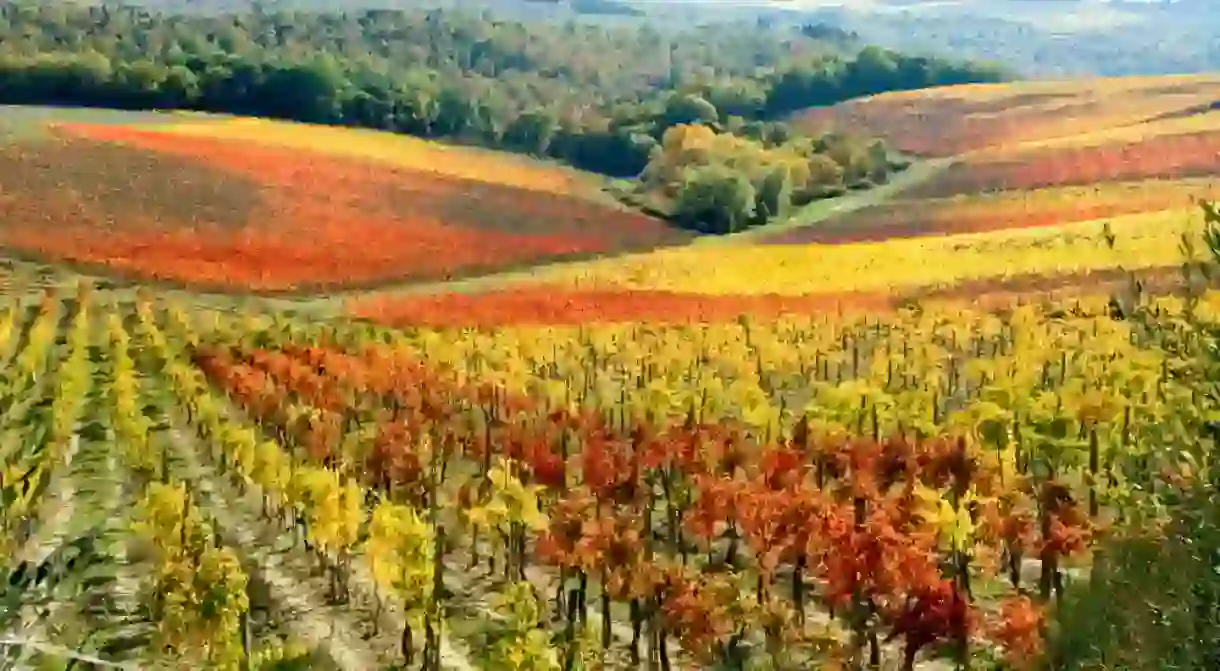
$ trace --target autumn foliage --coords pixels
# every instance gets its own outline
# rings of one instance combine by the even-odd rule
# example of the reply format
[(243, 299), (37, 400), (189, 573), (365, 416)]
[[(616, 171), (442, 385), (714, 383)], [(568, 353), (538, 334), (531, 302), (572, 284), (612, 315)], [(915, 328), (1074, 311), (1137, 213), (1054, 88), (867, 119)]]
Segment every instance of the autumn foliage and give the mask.
[(998, 230), (1047, 227), (1139, 213), (1192, 208), (1195, 200), (1211, 191), (1207, 184), (1183, 180), (1150, 180), (1142, 182), (1058, 188), (987, 195), (960, 196), (940, 199), (898, 200), (881, 205), (866, 207), (831, 219), (819, 225), (801, 228), (773, 235), (764, 241), (769, 244), (833, 244), (874, 241), (899, 238), (976, 233)]
[(882, 138), (901, 151), (921, 156), (946, 157), (989, 148), (1099, 132), (1112, 128), (1135, 127), (1206, 108), (1220, 93), (1220, 86), (1214, 80), (1176, 81), (1165, 78), (1102, 78), (1086, 81), (1075, 80), (1065, 85), (1057, 82), (954, 86), (916, 92), (889, 93), (807, 111), (794, 119), (798, 127), (807, 131), (834, 128)]
[[(74, 125), (62, 128), (61, 144), (53, 150), (34, 145), (8, 157), (12, 168), (0, 176), (6, 225), (0, 235), (5, 245), (30, 254), (111, 268), (127, 275), (216, 288), (274, 290), (384, 282), (391, 280), (434, 280), (559, 258), (579, 257), (680, 241), (687, 238), (654, 219), (594, 204), (587, 200), (386, 167), (373, 163), (250, 144), (109, 126)], [(90, 156), (137, 168), (129, 184), (108, 184), (89, 175)], [(40, 158), (42, 150), (73, 154), (75, 169), (51, 156)], [(140, 195), (138, 186), (156, 184), (153, 196)], [(183, 162), (200, 166), (192, 172), (175, 170)], [(40, 165), (51, 170), (53, 176), (35, 174)]]
[(1140, 142), (1094, 146), (1072, 146), (1014, 152), (995, 159), (959, 161), (929, 182), (915, 188), (908, 194), (912, 197), (938, 198), (989, 191), (1031, 189), (1059, 186), (1082, 185), (1113, 181), (1199, 177), (1215, 174), (1220, 168), (1220, 132), (1212, 132), (1159, 136)]
[(408, 296), (386, 296), (352, 300), (347, 307), (351, 315), (394, 326), (454, 326), (555, 325), (607, 322), (691, 323), (711, 323), (731, 321), (743, 315), (765, 318), (788, 313), (825, 314), (889, 308), (888, 297), (877, 294), (814, 294), (803, 296), (759, 295), (715, 295), (639, 290), (577, 290), (562, 286), (530, 285), (521, 288), (472, 293), (448, 293)]
[[(746, 427), (727, 422), (702, 423), (695, 417), (659, 428), (640, 421), (612, 422), (596, 414), (558, 408), (488, 386), (457, 386), (410, 359), (374, 345), (354, 355), (325, 347), (287, 345), (280, 351), (237, 347), (200, 349), (194, 359), (205, 373), (258, 420), (317, 463), (337, 464), (353, 455), (341, 447), (341, 427), (351, 423), (354, 408), (378, 397), (392, 402), (374, 415), (376, 438), (365, 462), (341, 467), (364, 475), (367, 486), (409, 493), (422, 504), (424, 457), (407, 439), (438, 428), (443, 454), (489, 465), (493, 455), (521, 464), (520, 477), (544, 487), (551, 502), (549, 525), (536, 541), (537, 558), (565, 575), (597, 579), (604, 586), (603, 599), (630, 603), (634, 632), (647, 622), (659, 632), (648, 652), (668, 658), (666, 639), (675, 638), (685, 653), (704, 664), (731, 654), (748, 626), (758, 625), (774, 645), (798, 635), (811, 606), (843, 614), (857, 635), (856, 645), (875, 656), (884, 639), (901, 641), (905, 668), (911, 668), (920, 652), (940, 643), (966, 645), (990, 636), (1009, 651), (1036, 651), (1042, 630), (1026, 602), (1012, 602), (996, 618), (973, 605), (969, 573), (943, 573), (945, 526), (920, 492), (946, 491), (987, 497), (969, 505), (971, 555), (981, 562), (1008, 552), (1042, 553), (1045, 562), (1082, 552), (1090, 523), (1058, 489), (1045, 532), (1005, 534), (1011, 528), (1029, 529), (1023, 510), (1006, 503), (1017, 490), (1003, 488), (999, 471), (960, 438), (917, 439), (901, 436), (862, 438), (816, 434), (803, 419), (790, 437), (754, 444)], [(760, 577), (747, 596), (732, 575), (698, 570), (685, 558), (699, 552), (725, 567), (756, 566)], [(581, 618), (584, 587), (558, 597), (573, 604), (568, 616)], [(470, 407), (496, 420), (484, 429), (463, 419)], [(951, 515), (966, 514), (966, 503), (950, 498)], [(308, 403), (316, 413), (301, 415), (289, 399)], [(949, 552), (959, 572), (967, 555)], [(631, 642), (632, 659), (640, 659), (638, 635)], [(790, 583), (780, 580), (781, 571), (796, 571)], [(466, 490), (461, 498), (471, 505), (474, 492)], [(657, 501), (666, 501), (664, 514), (656, 512)]]
[[(951, 156), (1000, 143), (1011, 138), (1038, 137), (1043, 123), (1052, 117), (1042, 109), (1042, 104), (1055, 102), (1069, 96), (1053, 93), (1030, 93), (982, 100), (948, 97), (913, 98), (908, 95), (850, 101), (833, 107), (810, 110), (796, 119), (798, 127), (812, 129), (832, 127), (857, 128), (860, 132), (884, 138), (898, 150), (920, 156), (939, 157)], [(1070, 107), (1062, 113), (1097, 111), (1097, 105), (1084, 104), (1074, 111)]]
[(552, 194), (582, 195), (597, 189), (596, 176), (556, 164), (552, 165), (525, 156), (457, 145), (449, 145), (405, 135), (345, 127), (290, 123), (256, 118), (220, 119), (157, 126), (159, 130), (182, 136), (195, 136), (227, 141), (250, 142), (321, 154), (379, 161), (389, 165), (445, 177), (484, 182)]

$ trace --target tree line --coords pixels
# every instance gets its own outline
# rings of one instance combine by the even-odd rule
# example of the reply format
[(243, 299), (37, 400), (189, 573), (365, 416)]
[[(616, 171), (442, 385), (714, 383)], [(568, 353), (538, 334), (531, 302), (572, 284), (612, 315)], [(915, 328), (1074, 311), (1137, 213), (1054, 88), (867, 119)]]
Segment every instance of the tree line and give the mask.
[(908, 56), (872, 46), (846, 51), (842, 41), (817, 39), (818, 30), (740, 25), (712, 25), (669, 34), (651, 28), (514, 22), (453, 10), (272, 11), (258, 8), (205, 14), (155, 11), (134, 7), (0, 1), (0, 103), (93, 106), (126, 109), (186, 109), (365, 127), (533, 154), (612, 176), (635, 177), (649, 165), (669, 128), (692, 123), (768, 145), (782, 144), (794, 134), (781, 119), (790, 112), (876, 92), (1000, 79), (1004, 74), (992, 66)]

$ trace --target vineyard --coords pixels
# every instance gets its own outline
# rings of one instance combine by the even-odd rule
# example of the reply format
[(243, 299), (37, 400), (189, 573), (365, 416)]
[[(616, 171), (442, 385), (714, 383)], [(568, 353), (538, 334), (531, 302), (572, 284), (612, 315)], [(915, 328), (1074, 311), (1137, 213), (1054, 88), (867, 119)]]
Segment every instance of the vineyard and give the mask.
[(279, 291), (372, 285), (401, 280), (443, 280), (559, 259), (579, 258), (683, 242), (690, 237), (655, 219), (575, 196), (386, 166), (375, 161), (304, 152), (282, 147), (102, 124), (60, 124), (50, 137), (13, 143), (0, 153), (0, 243), (26, 257), (70, 262), (135, 279), (156, 280), (205, 289)]
[[(1067, 276), (1109, 271), (1119, 267), (1131, 270), (1177, 266), (1181, 261), (1181, 243), (1184, 235), (1201, 249), (1201, 224), (1197, 209), (1136, 214), (1107, 220), (1077, 222), (1054, 227), (1014, 229), (936, 237), (897, 238), (882, 241), (842, 244), (689, 246), (536, 271), (536, 279), (585, 290), (635, 290), (741, 296), (786, 296), (892, 294), (953, 287), (963, 283), (1005, 280), (1028, 276)], [(1116, 241), (1112, 247), (1105, 243), (1110, 235)]]
[(644, 290), (576, 290), (561, 284), (526, 284), (511, 288), (466, 293), (450, 292), (419, 295), (386, 295), (358, 298), (348, 301), (346, 309), (352, 316), (396, 327), (428, 326), (447, 327), (534, 325), (574, 325), (605, 322), (615, 323), (636, 322), (679, 324), (729, 322), (744, 314), (760, 319), (777, 318), (787, 314), (840, 313), (844, 311), (887, 310), (893, 305), (884, 296), (866, 294), (754, 295), (717, 295)]
[(484, 182), (560, 195), (581, 195), (599, 191), (595, 176), (510, 154), (442, 144), (402, 135), (339, 127), (285, 123), (252, 118), (199, 122), (179, 122), (149, 126), (159, 132), (243, 142), (251, 142), (331, 155), (378, 160), (397, 167), (433, 173), (437, 176)]
[(1198, 199), (1210, 199), (1220, 194), (1210, 178), (1175, 180), (1149, 180), (1137, 182), (1105, 182), (1093, 185), (1014, 191), (936, 199), (897, 199), (832, 218), (820, 225), (778, 233), (763, 239), (768, 244), (836, 244), (848, 242), (882, 241), (889, 239), (1046, 227), (1123, 216), (1172, 210), (1193, 210)]
[[(734, 671), (1163, 668), (1192, 668), (1177, 641), (1153, 641), (1142, 620), (1187, 628), (1213, 649), (1220, 617), (1173, 544), (1182, 534), (1183, 497), (1215, 485), (1214, 449), (1220, 437), (1220, 212), (1194, 202), (1214, 195), (1219, 143), (1197, 104), (1220, 90), (1212, 79), (968, 87), (887, 95), (810, 114), (810, 123), (845, 116), (915, 152), (955, 155), (923, 164), (916, 180), (815, 205), (763, 236), (704, 240), (588, 197), (585, 175), (469, 150), (343, 129), (203, 117), (160, 125), (27, 110), (0, 155), (0, 298), (0, 670), (90, 668), (247, 671), (414, 669), (425, 671)], [(1150, 544), (1145, 573), (1181, 573), (1173, 588), (1137, 590), (1113, 578), (1129, 540)]]
[(1162, 120), (1205, 112), (1220, 92), (1220, 84), (1214, 77), (1193, 76), (1183, 77), (1121, 78), (1063, 82), (1030, 82), (1017, 85), (967, 85), (912, 92), (888, 93), (803, 113), (793, 120), (801, 129), (836, 128), (850, 129), (886, 139), (902, 151), (917, 155), (947, 157), (981, 150), (1028, 143), (1072, 143), (1077, 136), (1150, 130), (1173, 132), (1183, 126), (1191, 130), (1191, 123), (1161, 124)]
[(43, 290), (37, 303), (12, 302), (0, 315), (0, 354), (5, 360), (0, 566), (6, 575), (0, 630), (30, 645), (0, 647), (0, 660), (32, 665), (63, 655), (159, 668), (271, 668), (284, 659), (312, 656), (311, 668), (368, 669), (404, 664), (430, 669), (748, 668), (825, 668), (862, 662), (923, 669), (1003, 657), (1018, 665), (1041, 650), (1048, 610), (1084, 583), (1094, 543), (1125, 521), (1155, 519), (1163, 498), (1200, 466), (1192, 455), (1214, 406), (1206, 392), (1207, 327), (1220, 321), (1220, 296), (1159, 299), (1118, 320), (1104, 299), (991, 313), (956, 309), (905, 310), (881, 315), (747, 319), (713, 325), (600, 325), (394, 331), (348, 322), (303, 322), (267, 314), (189, 309), (142, 290), (133, 297), (81, 285), (74, 293)]
[(908, 193), (911, 197), (936, 198), (1004, 190), (1038, 189), (1057, 186), (1075, 186), (1107, 182), (1210, 177), (1220, 168), (1220, 132), (1214, 130), (1189, 134), (1156, 136), (1140, 142), (1046, 148), (1009, 152), (993, 158), (965, 159), (952, 165), (931, 182), (920, 185)]

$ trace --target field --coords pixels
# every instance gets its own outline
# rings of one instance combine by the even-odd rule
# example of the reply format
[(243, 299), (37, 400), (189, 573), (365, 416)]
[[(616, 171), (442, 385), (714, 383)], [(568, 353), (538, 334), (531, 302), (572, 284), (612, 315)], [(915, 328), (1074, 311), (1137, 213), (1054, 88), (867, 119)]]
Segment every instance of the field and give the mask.
[(886, 139), (903, 152), (926, 156), (954, 156), (982, 149), (1058, 139), (1169, 121), (1168, 129), (1191, 130), (1193, 126), (1181, 118), (1206, 114), (1220, 97), (1220, 77), (1198, 76), (1100, 79), (1096, 80), (960, 86), (925, 91), (886, 93), (833, 107), (810, 110), (794, 120), (799, 127), (809, 130), (840, 128)]
[[(719, 295), (777, 295), (795, 296), (849, 292), (895, 292), (910, 289), (950, 287), (960, 282), (1008, 278), (1025, 275), (1065, 275), (1112, 269), (1120, 265), (1129, 269), (1177, 266), (1183, 258), (1179, 247), (1183, 233), (1201, 244), (1202, 223), (1197, 210), (1128, 215), (1104, 221), (1084, 221), (1052, 227), (1014, 229), (936, 237), (896, 238), (877, 242), (793, 245), (694, 246), (599, 261), (537, 273), (540, 278), (578, 288), (648, 290)], [(1112, 248), (1105, 243), (1107, 229), (1116, 237)]]
[[(1108, 606), (1141, 623), (1190, 601), (1183, 589), (1113, 589), (1098, 554), (1120, 539), (1148, 539), (1162, 559), (1183, 532), (1175, 497), (1214, 477), (1215, 351), (1220, 315), (1219, 269), (1205, 260), (1210, 222), (1193, 200), (1216, 195), (1207, 114), (1133, 122), (1215, 94), (1206, 80), (1165, 80), (966, 88), (893, 96), (937, 111), (946, 128), (965, 115), (1013, 116), (992, 135), (969, 128), (952, 155), (917, 165), (909, 184), (814, 205), (769, 231), (693, 242), (645, 216), (601, 204), (589, 177), (536, 162), (350, 131), (207, 117), (12, 113), (0, 159), (0, 340), (0, 668), (50, 668), (68, 658), (145, 668), (507, 671), (876, 668), (1028, 668), (1041, 650), (1065, 644), (1062, 628), (1081, 600), (1100, 590)], [(1103, 103), (1110, 97), (1135, 104), (1088, 128), (1067, 117), (1015, 123), (1030, 110)], [(1103, 661), (1121, 668), (1153, 668), (1163, 652), (1135, 626)], [(873, 100), (844, 108), (872, 115)]]
[[(187, 308), (141, 291), (134, 299), (84, 286), (2, 312), (0, 336), (8, 411), (4, 414), (5, 488), (36, 479), (0, 517), (4, 557), (30, 563), (11, 578), (33, 604), (10, 614), (29, 639), (156, 669), (180, 663), (237, 669), (244, 641), (258, 659), (313, 648), (320, 668), (367, 669), (402, 661), (404, 630), (428, 668), (479, 669), (522, 655), (569, 657), (627, 670), (652, 657), (668, 668), (700, 668), (751, 649), (785, 669), (821, 666), (866, 651), (936, 669), (935, 655), (1028, 655), (1037, 649), (1044, 600), (1077, 584), (1096, 535), (1120, 518), (1155, 503), (1147, 492), (1175, 485), (1184, 472), (1160, 427), (1170, 415), (1191, 431), (1189, 353), (1170, 355), (1153, 344), (1161, 329), (1181, 329), (1180, 302), (1161, 302), (1162, 325), (1112, 321), (1103, 302), (1075, 302), (1067, 320), (1028, 305), (1007, 318), (953, 309), (862, 318), (781, 318), (719, 326), (621, 326), (401, 332)], [(81, 581), (39, 567), (65, 551), (103, 578)], [(1051, 440), (1060, 431), (1089, 438), (1068, 452)], [(1121, 484), (1098, 485), (1101, 473), (1122, 474)], [(956, 520), (968, 504), (973, 512), (964, 531)], [(1201, 316), (1220, 315), (1213, 296)], [(993, 429), (1012, 426), (1016, 443)], [(26, 664), (44, 655), (27, 647)]]
[(880, 205), (863, 208), (849, 214), (832, 218), (817, 226), (804, 227), (763, 237), (767, 244), (831, 244), (884, 241), (889, 239), (979, 233), (1009, 229), (1041, 228), (1146, 213), (1193, 210), (1198, 199), (1220, 198), (1220, 186), (1211, 178), (1180, 179), (1159, 179), (1130, 182), (1099, 182), (1086, 185), (1023, 190), (1007, 190), (992, 194), (974, 194), (922, 199), (913, 191)]
[(1128, 143), (1112, 143), (1090, 146), (1037, 147), (1025, 150), (1018, 148), (995, 157), (969, 157), (954, 163), (937, 178), (907, 193), (913, 197), (942, 197), (1009, 190), (1039, 189), (1055, 186), (1075, 186), (1118, 181), (1191, 178), (1213, 176), (1220, 168), (1220, 130), (1180, 135), (1162, 135)]
[(550, 165), (512, 154), (441, 144), (402, 135), (391, 135), (369, 130), (286, 123), (246, 118), (234, 118), (225, 120), (185, 121), (153, 125), (159, 131), (182, 135), (270, 145), (318, 153), (384, 162), (392, 166), (432, 173), (436, 176), (478, 181), (555, 194), (587, 195), (598, 190), (600, 178), (556, 165)]
[[(558, 170), (548, 184), (542, 166), (530, 171), (505, 165), (503, 172), (515, 179), (531, 179), (535, 189), (490, 181), (493, 165), (482, 178), (387, 166), (382, 160), (365, 160), (207, 136), (196, 130), (182, 133), (121, 125), (74, 122), (56, 125), (47, 137), (16, 140), (0, 154), (0, 243), (21, 255), (40, 259), (67, 261), (133, 278), (225, 291), (278, 291), (374, 285), (394, 281), (440, 280), (556, 259), (575, 258), (682, 242), (690, 237), (657, 220), (575, 195), (577, 183)], [(294, 129), (270, 133), (287, 138)]]

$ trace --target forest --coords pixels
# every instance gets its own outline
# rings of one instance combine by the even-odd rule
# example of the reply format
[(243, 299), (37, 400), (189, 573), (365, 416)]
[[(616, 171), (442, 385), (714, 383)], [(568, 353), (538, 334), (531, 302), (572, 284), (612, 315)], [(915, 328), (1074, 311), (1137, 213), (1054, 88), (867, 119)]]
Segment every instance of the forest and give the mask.
[[(1002, 79), (1005, 74), (994, 66), (910, 56), (873, 46), (856, 49), (811, 27), (719, 24), (670, 33), (652, 28), (508, 21), (458, 10), (357, 10), (331, 13), (263, 9), (191, 14), (137, 8), (53, 3), (0, 2), (0, 104), (91, 106), (126, 109), (186, 109), (366, 127), (532, 154), (611, 176), (632, 178), (643, 172), (657, 153), (667, 129), (695, 123), (753, 144), (755, 153), (797, 140), (782, 119), (792, 111), (883, 91)], [(878, 155), (861, 149), (839, 172), (863, 177), (889, 168), (859, 162)]]

